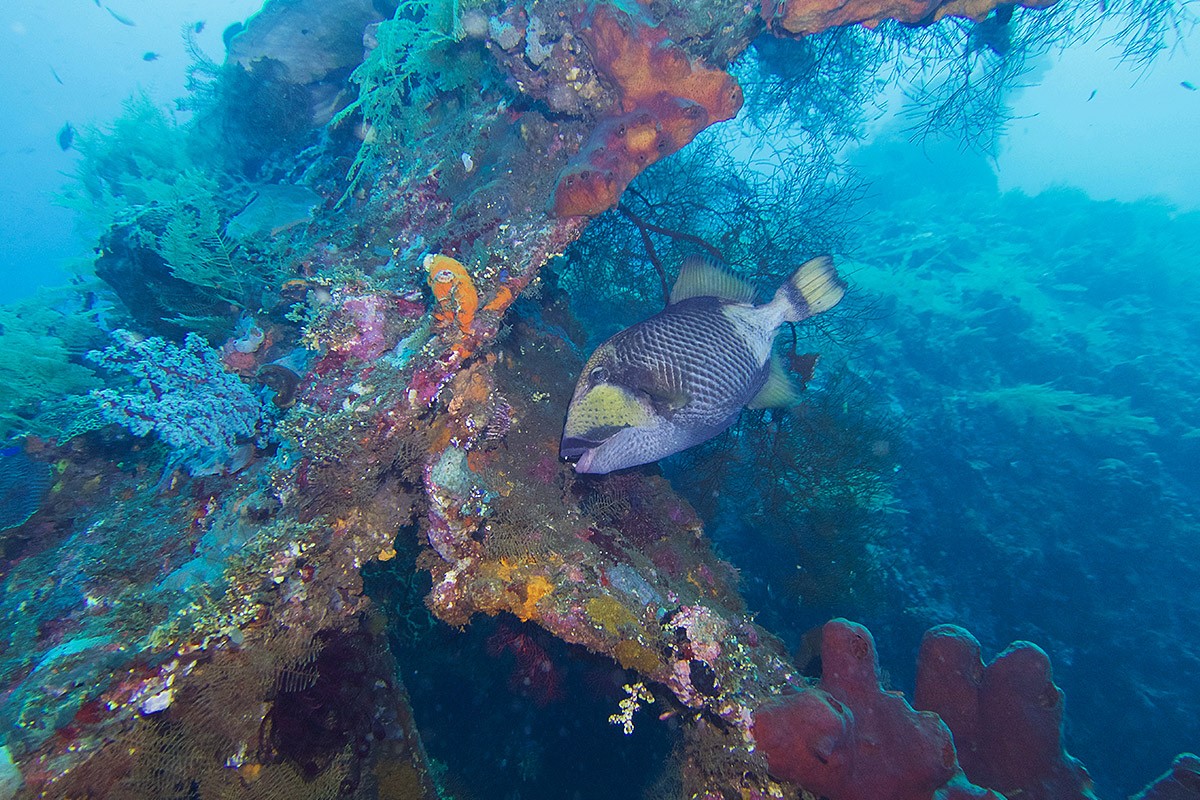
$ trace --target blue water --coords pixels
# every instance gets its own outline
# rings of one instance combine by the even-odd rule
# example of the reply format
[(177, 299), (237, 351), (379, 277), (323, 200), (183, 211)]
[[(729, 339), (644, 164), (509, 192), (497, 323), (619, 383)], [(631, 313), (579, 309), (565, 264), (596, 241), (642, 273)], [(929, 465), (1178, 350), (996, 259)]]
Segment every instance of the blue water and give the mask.
[[(1010, 120), (994, 139), (949, 129), (914, 138), (923, 110), (886, 69), (870, 78), (840, 130), (796, 117), (752, 85), (797, 63), (765, 42), (736, 67), (749, 101), (744, 115), (642, 174), (626, 196), (626, 213), (607, 212), (544, 271), (541, 294), (513, 307), (508, 322), (569, 327), (581, 352), (663, 307), (662, 287), (689, 247), (673, 230), (705, 239), (766, 297), (805, 257), (832, 251), (851, 289), (839, 309), (781, 334), (778, 347), (798, 369), (820, 354), (797, 409), (746, 412), (727, 433), (654, 466), (700, 514), (717, 551), (741, 570), (741, 591), (760, 624), (781, 638), (804, 667), (815, 628), (836, 615), (863, 622), (875, 633), (890, 686), (911, 692), (921, 634), (946, 621), (972, 630), (989, 658), (1017, 639), (1046, 649), (1066, 699), (1065, 747), (1089, 767), (1101, 797), (1126, 797), (1166, 768), (1174, 754), (1200, 746), (1200, 362), (1200, 164), (1194, 138), (1200, 127), (1200, 43), (1186, 20), (1151, 63), (1122, 63), (1105, 27), (1088, 40), (1038, 56), (1003, 97)], [(0, 491), (14, 493), (3, 518), (16, 531), (48, 495), (41, 457), (62, 475), (76, 456), (99, 484), (145, 477), (144, 452), (111, 436), (89, 451), (53, 449), (116, 423), (174, 450), (153, 477), (160, 492), (178, 491), (176, 467), (191, 481), (242, 468), (287, 406), (281, 386), (220, 389), (216, 352), (195, 339), (210, 365), (176, 345), (189, 330), (215, 344), (254, 340), (256, 324), (246, 288), (165, 277), (149, 287), (120, 272), (127, 231), (97, 223), (100, 200), (65, 202), (123, 111), (142, 130), (170, 130), (192, 118), (177, 106), (192, 59), (178, 31), (190, 25), (195, 47), (219, 63), (224, 28), (257, 10), (256, 2), (175, 2), (128, 10), (85, 1), (13, 2), (0, 11), (0, 64), (8, 78), (0, 92), (0, 301)], [(426, 744), (455, 797), (637, 797), (679, 790), (660, 774), (678, 740), (677, 721), (645, 715), (632, 738), (615, 737), (608, 721), (628, 674), (511, 617), (481, 620), (462, 632), (432, 620), (420, 603), (429, 579), (413, 573), (416, 545), (365, 570), (365, 592), (395, 623), (387, 632)], [(112, 357), (99, 356), (117, 330), (124, 355), (154, 351), (166, 365), (156, 375), (125, 368), (136, 379), (205, 381), (238, 435), (212, 442), (199, 428), (114, 418)], [(23, 678), (20, 649), (51, 634), (18, 624), (24, 607), (104, 606), (121, 588), (5, 584), (5, 692)], [(246, 542), (219, 530), (198, 542), (194, 583), (209, 581)], [(46, 537), (77, 533), (81, 575), (107, 570), (83, 518), (36, 529)], [(120, 509), (142, 525), (121, 559), (153, 551), (152, 515), (125, 508), (116, 489), (92, 508)], [(4, 579), (45, 556), (25, 533), (2, 539)], [(277, 130), (224, 128), (211, 147), (268, 151), (261, 137), (293, 133), (279, 120)], [(657, 222), (656, 253), (646, 252), (637, 222)], [(260, 163), (254, 160), (224, 193), (244, 192)], [(790, 76), (801, 84), (852, 102), (806, 75)], [(139, 221), (166, 238), (171, 220)], [(65, 148), (59, 134), (68, 122), (77, 138)], [(0, 742), (26, 742), (14, 727)]]

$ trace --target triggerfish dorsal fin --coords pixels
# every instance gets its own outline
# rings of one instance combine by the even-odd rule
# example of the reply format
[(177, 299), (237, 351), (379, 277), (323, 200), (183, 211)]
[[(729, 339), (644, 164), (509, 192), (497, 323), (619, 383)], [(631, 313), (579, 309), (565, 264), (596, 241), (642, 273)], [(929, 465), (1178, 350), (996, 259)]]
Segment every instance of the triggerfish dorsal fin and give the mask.
[(768, 367), (769, 371), (766, 383), (756, 396), (747, 404), (748, 408), (757, 409), (794, 406), (800, 402), (800, 391), (793, 382), (778, 355), (772, 355)]
[(669, 306), (684, 300), (699, 297), (712, 297), (731, 302), (753, 304), (756, 294), (754, 287), (740, 279), (710, 256), (692, 255), (685, 259), (681, 267), (679, 275), (670, 293)]

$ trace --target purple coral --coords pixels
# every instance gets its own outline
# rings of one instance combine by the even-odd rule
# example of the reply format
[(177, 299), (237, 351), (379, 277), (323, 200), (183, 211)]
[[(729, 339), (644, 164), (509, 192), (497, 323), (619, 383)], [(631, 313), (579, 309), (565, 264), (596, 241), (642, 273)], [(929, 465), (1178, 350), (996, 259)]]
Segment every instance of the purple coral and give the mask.
[(195, 333), (188, 333), (183, 347), (161, 338), (142, 339), (127, 331), (114, 331), (115, 344), (102, 351), (92, 351), (87, 357), (102, 367), (129, 374), (138, 381), (132, 390), (101, 389), (91, 392), (100, 402), (105, 419), (123, 426), (139, 437), (153, 432), (173, 451), (174, 463), (184, 466), (193, 475), (233, 472), (244, 466), (253, 452), (254, 443), (263, 437), (266, 420), (264, 403), (239, 378), (222, 368), (220, 354)]

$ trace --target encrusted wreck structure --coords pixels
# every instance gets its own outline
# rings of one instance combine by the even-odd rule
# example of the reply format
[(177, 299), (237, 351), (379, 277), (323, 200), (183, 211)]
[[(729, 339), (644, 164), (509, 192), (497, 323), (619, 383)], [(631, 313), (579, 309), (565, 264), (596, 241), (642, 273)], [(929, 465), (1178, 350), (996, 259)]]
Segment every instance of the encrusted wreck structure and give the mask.
[[(227, 65), (200, 64), (194, 77), (212, 97), (195, 112), (226, 142), (230, 174), (272, 176), (265, 186), (213, 185), (179, 160), (168, 201), (146, 203), (107, 226), (96, 270), (140, 326), (95, 351), (91, 363), (126, 382), (105, 384), (74, 417), (78, 428), (28, 436), (11, 490), (38, 508), (7, 531), (3, 703), (14, 796), (54, 798), (435, 798), (445, 791), (425, 752), (386, 634), (390, 619), (363, 588), (363, 573), (411, 551), (431, 582), (423, 603), (442, 624), (467, 627), (481, 615), (507, 615), (616, 662), (630, 675), (618, 721), (631, 726), (639, 707), (656, 696), (682, 728), (681, 797), (827, 798), (1090, 797), (1088, 777), (1061, 748), (1061, 699), (1043, 652), (1017, 645), (985, 669), (969, 633), (937, 629), (926, 643), (916, 709), (882, 687), (871, 634), (841, 619), (825, 627), (821, 679), (803, 676), (779, 641), (745, 613), (735, 571), (714, 554), (697, 513), (662, 478), (645, 471), (598, 479), (579, 476), (558, 455), (558, 438), (582, 355), (562, 300), (538, 274), (648, 166), (683, 148), (704, 128), (739, 114), (743, 93), (725, 67), (760, 34), (799, 38), (838, 26), (988, 17), (994, 2), (575, 3), (552, 0), (457, 7), (407, 2), (382, 14), (376, 3), (273, 0), (230, 41)], [(110, 173), (94, 190), (132, 205), (130, 183)]]

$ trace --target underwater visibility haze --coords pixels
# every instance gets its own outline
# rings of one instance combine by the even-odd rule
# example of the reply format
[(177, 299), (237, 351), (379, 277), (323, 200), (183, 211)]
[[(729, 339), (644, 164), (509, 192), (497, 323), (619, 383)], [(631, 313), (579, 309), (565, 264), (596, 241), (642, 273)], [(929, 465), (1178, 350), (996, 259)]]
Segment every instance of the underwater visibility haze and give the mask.
[(1200, 65), (1192, 0), (620, 2), (613, 0), (199, 0), (123, 6), (104, 0), (6, 6), (5, 11), (0, 338), (0, 800), (394, 800), (555, 798), (865, 800), (1186, 800), (1200, 793), (1200, 158)]

